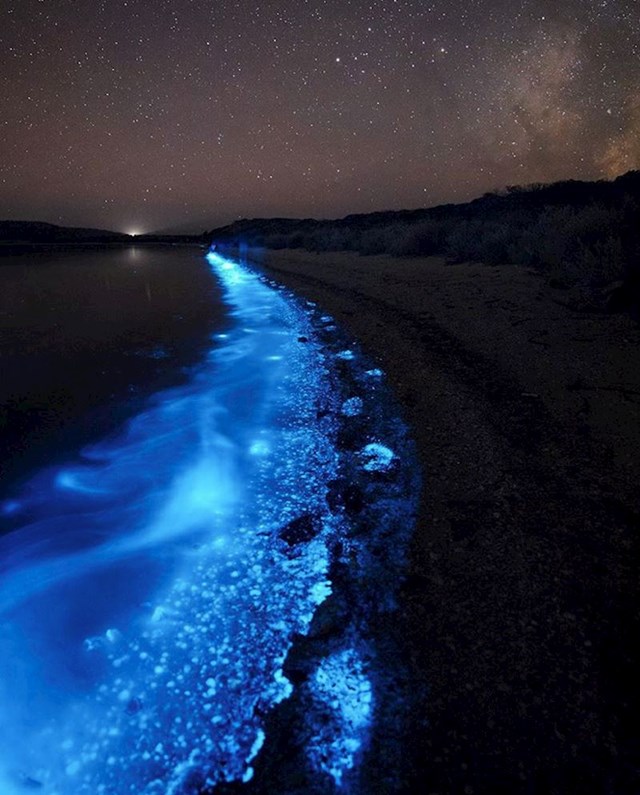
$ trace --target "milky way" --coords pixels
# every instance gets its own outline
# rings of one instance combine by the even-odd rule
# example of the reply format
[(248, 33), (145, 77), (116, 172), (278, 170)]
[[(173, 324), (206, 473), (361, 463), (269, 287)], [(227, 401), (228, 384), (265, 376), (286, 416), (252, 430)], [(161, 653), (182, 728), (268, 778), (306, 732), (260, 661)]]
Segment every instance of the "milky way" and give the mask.
[(172, 228), (202, 229), (246, 215), (336, 216), (348, 212), (423, 206), (466, 199), (506, 184), (612, 176), (640, 165), (640, 8), (635, 0), (432, 0), (281, 0), (274, 2), (239, 0), (5, 0), (0, 9), (0, 128), (3, 141), (0, 163), (0, 218), (34, 219), (138, 231)]

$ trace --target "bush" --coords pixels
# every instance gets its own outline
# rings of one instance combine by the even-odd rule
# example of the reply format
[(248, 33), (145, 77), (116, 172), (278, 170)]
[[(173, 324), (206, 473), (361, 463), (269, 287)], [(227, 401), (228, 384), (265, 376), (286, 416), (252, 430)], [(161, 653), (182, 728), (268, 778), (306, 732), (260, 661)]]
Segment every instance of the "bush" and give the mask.
[(611, 182), (590, 182), (566, 181), (551, 185), (511, 186), (503, 191), (488, 194), (465, 205), (446, 205), (428, 210), (404, 211), (351, 216), (335, 221), (279, 219), (238, 222), (213, 234), (216, 240), (240, 239), (272, 248), (304, 248), (319, 252), (349, 250), (367, 254), (386, 254), (394, 256), (441, 256), (490, 263), (524, 264), (558, 276), (567, 283), (577, 285), (594, 294), (612, 282), (625, 280), (635, 285), (640, 282), (640, 172), (630, 172)]

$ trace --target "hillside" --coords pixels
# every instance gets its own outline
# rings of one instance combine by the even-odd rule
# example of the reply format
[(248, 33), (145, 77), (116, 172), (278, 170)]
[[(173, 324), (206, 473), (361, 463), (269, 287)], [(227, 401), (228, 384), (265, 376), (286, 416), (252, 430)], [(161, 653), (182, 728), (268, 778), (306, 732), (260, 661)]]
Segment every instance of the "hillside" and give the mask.
[(127, 242), (131, 239), (129, 235), (108, 230), (90, 228), (70, 227), (64, 227), (42, 222), (5, 220), (0, 222), (0, 244), (26, 244), (49, 245), (106, 242)]
[(559, 288), (575, 288), (583, 305), (637, 311), (640, 292), (640, 171), (632, 171), (612, 181), (566, 181), (548, 185), (512, 186), (500, 192), (487, 194), (466, 204), (438, 206), (434, 208), (352, 215), (336, 220), (291, 219), (283, 218), (243, 220), (211, 231), (210, 239), (222, 244), (259, 246), (270, 249), (304, 249), (317, 252), (345, 250), (365, 254), (384, 254), (394, 256), (442, 256), (454, 261), (474, 261), (492, 264), (517, 264), (531, 266), (547, 274)]

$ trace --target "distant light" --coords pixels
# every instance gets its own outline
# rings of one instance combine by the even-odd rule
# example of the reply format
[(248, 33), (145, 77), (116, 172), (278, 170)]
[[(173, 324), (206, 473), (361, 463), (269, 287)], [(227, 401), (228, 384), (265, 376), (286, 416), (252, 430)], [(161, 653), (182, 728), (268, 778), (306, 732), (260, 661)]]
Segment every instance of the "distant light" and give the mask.
[(144, 233), (139, 229), (131, 229), (126, 232), (126, 234), (127, 234), (131, 237), (136, 237)]

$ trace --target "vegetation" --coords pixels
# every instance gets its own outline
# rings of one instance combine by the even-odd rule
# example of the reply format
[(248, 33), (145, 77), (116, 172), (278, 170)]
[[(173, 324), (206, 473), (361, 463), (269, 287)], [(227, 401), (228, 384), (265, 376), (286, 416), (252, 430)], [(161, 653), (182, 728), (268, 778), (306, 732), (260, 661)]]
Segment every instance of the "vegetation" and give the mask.
[(208, 233), (197, 235), (145, 234), (133, 237), (128, 234), (101, 229), (73, 227), (64, 227), (42, 222), (4, 220), (0, 220), (0, 255), (32, 250), (83, 247), (128, 246), (133, 245), (196, 245), (205, 246), (209, 239)]
[(545, 272), (557, 287), (576, 288), (583, 300), (593, 305), (606, 305), (610, 308), (637, 311), (640, 295), (640, 171), (632, 171), (612, 181), (566, 181), (547, 185), (511, 186), (502, 191), (487, 194), (467, 204), (438, 206), (430, 209), (353, 215), (337, 220), (288, 219), (244, 220), (211, 232), (211, 238), (218, 243), (243, 244), (274, 249), (301, 248), (320, 252), (348, 250), (365, 254), (383, 254), (395, 256), (442, 256), (455, 261), (479, 261), (491, 264), (511, 263), (527, 265)]
[(53, 245), (76, 243), (87, 243), (130, 242), (130, 237), (124, 234), (100, 229), (64, 227), (42, 222), (2, 220), (0, 224), (0, 244), (26, 244)]

